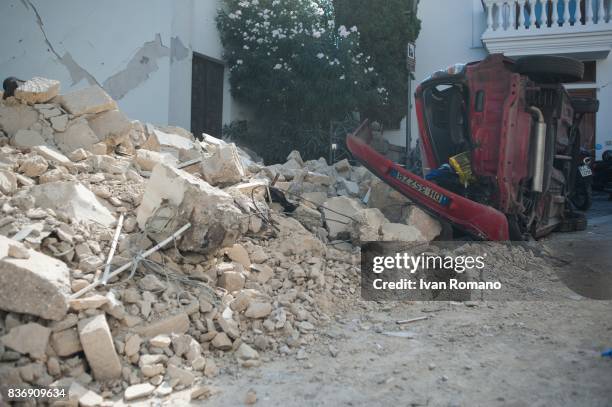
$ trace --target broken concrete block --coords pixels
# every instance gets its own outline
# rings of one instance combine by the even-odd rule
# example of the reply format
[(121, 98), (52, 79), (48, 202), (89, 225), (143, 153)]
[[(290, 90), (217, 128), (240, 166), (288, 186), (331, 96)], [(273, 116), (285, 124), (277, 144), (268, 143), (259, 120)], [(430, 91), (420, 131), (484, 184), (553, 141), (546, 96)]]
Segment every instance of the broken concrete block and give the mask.
[(439, 235), (442, 229), (439, 221), (421, 209), (415, 206), (412, 206), (409, 211), (408, 215), (404, 221), (407, 225), (413, 226), (418, 229), (426, 240), (431, 241)]
[(60, 81), (39, 77), (35, 77), (22, 83), (15, 91), (14, 97), (24, 102), (30, 104), (45, 103), (58, 95), (60, 87)]
[(134, 331), (141, 335), (143, 337), (149, 338), (164, 334), (168, 335), (172, 333), (181, 334), (186, 333), (190, 325), (189, 316), (185, 313), (181, 313), (150, 323), (150, 324), (134, 328)]
[(68, 115), (63, 115), (59, 116), (53, 117), (50, 120), (52, 127), (55, 131), (62, 132), (66, 130), (68, 123), (69, 119)]
[(128, 337), (125, 343), (124, 352), (124, 353), (127, 357), (132, 356), (136, 354), (140, 351), (140, 347), (142, 343), (142, 339), (139, 335), (135, 334)]
[(139, 166), (141, 170), (148, 171), (152, 171), (155, 166), (160, 163), (164, 163), (170, 166), (175, 167), (177, 166), (178, 162), (177, 158), (172, 155), (168, 153), (162, 153), (150, 150), (142, 149), (138, 149), (134, 158), (135, 163)]
[(89, 309), (96, 309), (101, 307), (108, 302), (107, 297), (99, 294), (95, 294), (90, 296), (71, 299), (69, 302), (69, 306), (74, 310), (79, 311)]
[(111, 333), (104, 314), (101, 314), (94, 317), (79, 321), (78, 328), (80, 340), (88, 362), (96, 379), (101, 381), (115, 379), (121, 377), (121, 364), (115, 349)]
[(202, 175), (206, 181), (212, 185), (224, 184), (225, 185), (238, 183), (246, 175), (235, 145), (231, 144), (216, 146), (211, 156), (203, 158), (201, 166)]
[(253, 301), (249, 305), (244, 315), (249, 318), (253, 318), (258, 319), (267, 317), (272, 311), (272, 305), (268, 302), (260, 302)]
[(246, 282), (246, 278), (241, 271), (233, 270), (227, 270), (222, 273), (218, 280), (218, 286), (224, 288), (229, 292), (233, 292), (238, 291), (244, 288)]
[(302, 168), (304, 166), (304, 162), (299, 151), (295, 150), (293, 150), (287, 157), (287, 161), (289, 161), (293, 160), (299, 164)]
[(140, 147), (143, 149), (159, 152), (172, 154), (175, 158), (184, 160), (196, 158), (201, 150), (198, 145), (189, 138), (176, 134), (167, 133), (163, 131), (156, 129), (151, 125), (147, 125), (147, 132), (149, 133), (149, 137), (145, 143)]
[(292, 214), (292, 216), (296, 219), (311, 232), (315, 232), (317, 228), (322, 227), (322, 216), (320, 212), (305, 205), (300, 204)]
[(251, 273), (250, 274), (250, 278), (252, 278), (256, 281), (262, 284), (266, 283), (268, 280), (274, 276), (274, 270), (269, 266), (265, 264), (252, 264), (250, 268)]
[(114, 174), (122, 174), (126, 173), (129, 168), (129, 161), (115, 158), (108, 155), (93, 155), (88, 157), (86, 161), (91, 167), (94, 171), (107, 173)]
[(108, 110), (112, 110), (117, 108), (115, 101), (101, 88), (98, 86), (93, 86), (76, 91), (60, 96), (59, 100), (62, 106), (70, 113), (76, 116), (87, 114), (91, 114), (100, 113)]
[(245, 343), (242, 343), (238, 348), (235, 353), (236, 358), (242, 361), (252, 360), (257, 359), (259, 359), (259, 353), (254, 349), (250, 346)]
[[(4, 103), (0, 103), (0, 127), (11, 139), (19, 131), (26, 131), (38, 121), (38, 112), (30, 106), (19, 103), (12, 104)], [(18, 144), (12, 144), (16, 146), (23, 147)]]
[(130, 130), (132, 129), (132, 124), (125, 114), (118, 110), (110, 110), (99, 114), (89, 120), (89, 125), (98, 138), (98, 140), (105, 143), (109, 146), (112, 147), (116, 146), (128, 139)]
[(6, 195), (12, 195), (16, 191), (18, 186), (17, 183), (17, 179), (14, 173), (10, 171), (4, 170), (0, 170), (0, 192)]
[(15, 245), (20, 243), (0, 235), (0, 309), (22, 313), (32, 314), (47, 319), (60, 320), (65, 316), (68, 309), (68, 297), (71, 293), (70, 284), (70, 276), (68, 268), (63, 262), (32, 250), (28, 259), (15, 259), (8, 257), (9, 244)]
[(37, 177), (43, 174), (48, 168), (48, 162), (42, 157), (37, 155), (26, 158), (22, 163), (18, 171), (29, 177)]
[(8, 334), (5, 335), (0, 338), (0, 342), (5, 346), (14, 350), (22, 354), (27, 354), (36, 359), (41, 359), (45, 354), (51, 332), (49, 328), (43, 326), (36, 323), (27, 323), (29, 324), (20, 325), (11, 329)]
[(92, 154), (84, 149), (80, 148), (79, 148), (67, 154), (68, 158), (72, 161), (75, 162), (79, 162), (84, 160), (91, 156)]
[(376, 241), (380, 240), (380, 231), (382, 224), (389, 223), (388, 221), (380, 210), (375, 208), (368, 208), (366, 209), (362, 209), (353, 216), (354, 220), (352, 224), (351, 233), (351, 239), (355, 245), (356, 244), (372, 241)]
[(166, 335), (161, 334), (154, 337), (149, 340), (149, 344), (154, 347), (163, 348), (164, 348), (168, 347), (171, 343), (171, 338), (167, 335)]
[(70, 166), (71, 162), (67, 157), (59, 152), (54, 150), (47, 146), (43, 145), (32, 147), (31, 151), (34, 152), (45, 159), (49, 162), (57, 165), (66, 166)]
[(196, 378), (193, 373), (185, 369), (182, 369), (178, 367), (173, 365), (169, 365), (167, 369), (167, 373), (171, 381), (176, 380), (181, 384), (185, 386), (191, 386)]
[(346, 197), (334, 197), (327, 200), (324, 204), (323, 212), (326, 226), (329, 232), (329, 235), (331, 239), (337, 238), (341, 233), (350, 233), (350, 228), (353, 216), (363, 208), (363, 207), (359, 201)]
[(231, 349), (232, 347), (232, 343), (231, 341), (225, 332), (221, 332), (216, 334), (211, 343), (214, 348), (225, 351)]
[(70, 182), (53, 182), (41, 185), (33, 186), (30, 191), (35, 200), (36, 207), (49, 208), (60, 213), (76, 222), (95, 222), (107, 227), (109, 227), (115, 222), (115, 218), (111, 213), (103, 204), (99, 202), (95, 195), (81, 183), (69, 181)]
[(72, 355), (78, 352), (82, 351), (82, 348), (78, 332), (76, 328), (70, 328), (62, 331), (52, 333), (51, 338), (51, 345), (57, 354), (58, 356), (65, 357)]
[(140, 383), (142, 384), (137, 384), (130, 386), (125, 390), (124, 395), (124, 400), (129, 401), (137, 399), (151, 395), (155, 391), (155, 386), (149, 383)]
[(234, 243), (241, 232), (242, 218), (242, 213), (234, 204), (233, 198), (228, 194), (216, 188), (186, 172), (177, 169), (164, 164), (159, 164), (154, 169), (148, 182), (140, 205), (137, 211), (137, 218), (139, 226), (143, 231), (147, 222), (164, 201), (179, 208), (174, 219), (160, 234), (148, 235), (158, 241), (169, 236), (187, 222), (191, 221), (192, 225), (180, 239), (179, 244), (182, 250), (204, 253), (209, 253), (221, 247), (225, 247)]
[(81, 118), (73, 121), (69, 124), (65, 132), (54, 133), (54, 141), (63, 154), (68, 154), (80, 148), (87, 150), (91, 148), (91, 146), (99, 142), (97, 136), (89, 126), (87, 121)]
[(28, 148), (39, 145), (45, 145), (46, 141), (38, 131), (30, 130), (22, 130), (17, 131), (11, 139), (10, 144), (15, 147), (22, 148)]
[(381, 211), (390, 222), (399, 223), (403, 221), (407, 215), (409, 210), (412, 205), (411, 201), (385, 183), (377, 179), (377, 180), (372, 183), (367, 204), (368, 208), (376, 208), (381, 210)]
[(381, 226), (381, 232), (383, 241), (411, 242), (423, 242), (427, 240), (416, 227), (410, 226), (402, 224), (394, 223), (386, 223)]
[(246, 250), (241, 244), (234, 244), (232, 247), (225, 249), (225, 253), (231, 260), (236, 262), (242, 265), (246, 270), (250, 267), (251, 263), (248, 252)]
[(8, 252), (7, 253), (8, 257), (14, 258), (17, 259), (28, 259), (30, 256), (29, 249), (21, 244), (9, 244)]

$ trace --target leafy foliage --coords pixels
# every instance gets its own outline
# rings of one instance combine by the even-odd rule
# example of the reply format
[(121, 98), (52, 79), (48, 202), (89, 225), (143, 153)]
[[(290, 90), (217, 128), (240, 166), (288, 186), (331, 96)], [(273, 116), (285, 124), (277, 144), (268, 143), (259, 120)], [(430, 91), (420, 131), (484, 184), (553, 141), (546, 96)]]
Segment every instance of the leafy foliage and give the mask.
[(363, 51), (372, 57), (372, 65), (379, 74), (382, 82), (381, 86), (388, 88), (388, 103), (384, 105), (374, 103), (363, 106), (362, 112), (365, 116), (382, 122), (387, 127), (397, 128), (407, 109), (407, 86), (408, 70), (406, 64), (408, 41), (415, 41), (418, 36), (421, 25), (416, 15), (411, 13), (412, 0), (334, 0), (337, 24), (359, 27), (360, 37), (360, 45)]
[(217, 23), (224, 49), (224, 57), (229, 66), (232, 97), (251, 108), (254, 119), (247, 125), (225, 127), (226, 133), (259, 153), (268, 161), (283, 159), (293, 149), (299, 149), (305, 157), (314, 158), (327, 155), (329, 147), (329, 128), (332, 121), (343, 120), (354, 112), (374, 111), (388, 105), (389, 90), (381, 83), (392, 83), (382, 78), (373, 64), (373, 58), (360, 47), (361, 35), (356, 25), (337, 24), (333, 0), (224, 0), (224, 7), (218, 12)]

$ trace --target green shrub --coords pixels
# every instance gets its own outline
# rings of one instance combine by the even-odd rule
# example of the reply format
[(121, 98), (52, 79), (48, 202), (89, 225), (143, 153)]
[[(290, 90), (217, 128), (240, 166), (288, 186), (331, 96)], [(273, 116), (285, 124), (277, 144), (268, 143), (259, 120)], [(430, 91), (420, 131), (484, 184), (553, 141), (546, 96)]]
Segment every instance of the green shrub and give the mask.
[(251, 108), (255, 119), (239, 132), (234, 130), (234, 137), (259, 153), (268, 161), (284, 158), (291, 149), (298, 149), (308, 158), (316, 158), (321, 155), (327, 156), (330, 121), (344, 119), (352, 112), (361, 110), (366, 106), (382, 106), (387, 102), (388, 92), (372, 63), (372, 58), (361, 50), (358, 27), (336, 26), (333, 2), (328, 0), (224, 0), (224, 6), (217, 16), (217, 23), (230, 73), (231, 92), (233, 97)]
[(407, 42), (416, 40), (421, 26), (420, 21), (411, 12), (412, 2), (418, 0), (334, 0), (337, 25), (343, 24), (347, 26), (358, 26), (360, 34), (360, 45), (363, 51), (372, 57), (372, 65), (379, 74), (383, 85), (388, 91), (388, 103), (384, 105), (373, 103), (362, 106), (362, 112), (364, 116), (381, 122), (387, 127), (398, 128), (401, 120), (406, 115), (407, 107), (407, 86), (408, 70), (406, 65), (407, 51)]

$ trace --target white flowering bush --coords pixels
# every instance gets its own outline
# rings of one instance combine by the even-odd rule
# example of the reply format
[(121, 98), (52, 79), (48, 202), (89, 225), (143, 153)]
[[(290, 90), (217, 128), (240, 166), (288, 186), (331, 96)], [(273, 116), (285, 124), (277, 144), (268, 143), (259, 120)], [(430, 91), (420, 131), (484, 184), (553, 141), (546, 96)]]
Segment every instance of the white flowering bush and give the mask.
[[(254, 110), (256, 121), (250, 128), (256, 128), (263, 137), (270, 138), (283, 150), (312, 145), (313, 129), (329, 129), (330, 121), (341, 120), (364, 105), (385, 104), (388, 94), (373, 65), (370, 57), (360, 50), (359, 41), (360, 34), (357, 27), (336, 26), (332, 0), (225, 0), (223, 9), (218, 12), (217, 23), (224, 49), (224, 55), (229, 67), (231, 90), (234, 97)], [(312, 151), (312, 155), (325, 154), (328, 147), (321, 139), (321, 151)], [(259, 140), (251, 143), (254, 148), (262, 146)]]

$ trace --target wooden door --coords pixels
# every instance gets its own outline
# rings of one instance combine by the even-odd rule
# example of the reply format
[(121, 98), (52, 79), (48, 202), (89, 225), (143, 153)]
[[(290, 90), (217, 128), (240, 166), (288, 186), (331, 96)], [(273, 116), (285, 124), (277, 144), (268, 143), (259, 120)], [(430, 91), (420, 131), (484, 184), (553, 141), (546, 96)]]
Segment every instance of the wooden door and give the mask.
[(223, 90), (224, 70), (224, 65), (194, 52), (192, 66), (192, 95), (191, 118), (191, 131), (199, 140), (203, 132), (221, 139), (222, 133)]
[[(596, 123), (596, 114), (592, 113), (585, 114), (580, 125), (581, 141), (581, 146), (586, 149), (595, 153), (596, 133), (595, 135)], [(571, 97), (592, 98), (596, 98), (596, 89), (572, 89), (568, 91)]]

